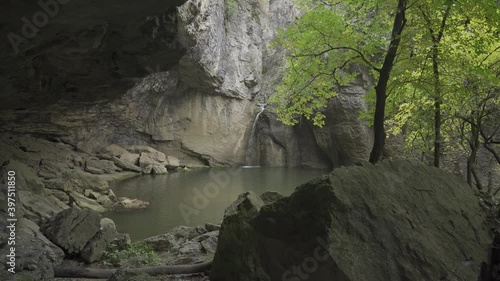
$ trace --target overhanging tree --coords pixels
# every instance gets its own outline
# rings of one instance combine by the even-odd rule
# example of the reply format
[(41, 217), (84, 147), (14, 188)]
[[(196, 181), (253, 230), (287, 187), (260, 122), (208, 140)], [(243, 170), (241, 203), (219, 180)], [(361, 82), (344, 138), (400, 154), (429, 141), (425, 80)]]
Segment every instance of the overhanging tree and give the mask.
[(351, 67), (355, 64), (363, 64), (369, 67), (376, 78), (375, 91), (375, 107), (373, 120), (374, 134), (374, 142), (369, 161), (375, 163), (382, 159), (386, 136), (384, 125), (388, 83), (398, 54), (398, 50), (407, 21), (406, 14), (409, 7), (407, 0), (389, 1), (376, 0), (366, 1), (348, 0), (350, 1), (312, 1), (307, 12), (295, 23), (291, 25), (279, 34), (276, 42), (290, 52), (287, 62), (283, 80), (277, 89), (277, 93), (271, 100), (276, 106), (279, 119), (286, 124), (292, 125), (298, 123), (297, 119), (300, 115), (313, 120), (314, 124), (320, 126), (324, 124), (324, 114), (320, 111), (325, 109), (328, 100), (336, 95), (341, 86), (353, 80), (357, 74)]

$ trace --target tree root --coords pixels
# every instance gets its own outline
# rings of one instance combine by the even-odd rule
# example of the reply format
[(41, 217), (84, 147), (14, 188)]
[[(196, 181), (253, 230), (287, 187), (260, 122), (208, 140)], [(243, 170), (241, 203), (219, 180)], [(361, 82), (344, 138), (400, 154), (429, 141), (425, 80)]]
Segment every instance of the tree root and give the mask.
[[(186, 274), (199, 273), (207, 271), (211, 268), (212, 262), (210, 262), (188, 265), (153, 266), (149, 267), (131, 268), (126, 270), (130, 272), (139, 273), (146, 273), (152, 276), (168, 274)], [(118, 269), (105, 269), (91, 268), (69, 267), (54, 267), (54, 274), (56, 278), (88, 278), (103, 279), (110, 278)]]

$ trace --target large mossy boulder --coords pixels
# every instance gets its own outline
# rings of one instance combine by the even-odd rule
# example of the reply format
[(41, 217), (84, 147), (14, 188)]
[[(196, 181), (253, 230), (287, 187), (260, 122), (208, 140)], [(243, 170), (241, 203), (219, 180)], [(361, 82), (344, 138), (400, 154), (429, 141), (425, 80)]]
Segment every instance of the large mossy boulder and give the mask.
[(270, 280), (363, 281), (443, 280), (466, 281), (477, 280), (482, 263), (487, 261), (489, 247), (491, 239), (484, 214), (472, 189), (457, 177), (437, 169), (414, 162), (399, 160), (383, 162), (379, 164), (340, 168), (328, 175), (298, 187), (292, 195), (266, 205), (251, 193), (244, 194), (227, 209), (220, 231), (219, 240), (209, 280), (216, 281), (234, 280), (245, 281)]

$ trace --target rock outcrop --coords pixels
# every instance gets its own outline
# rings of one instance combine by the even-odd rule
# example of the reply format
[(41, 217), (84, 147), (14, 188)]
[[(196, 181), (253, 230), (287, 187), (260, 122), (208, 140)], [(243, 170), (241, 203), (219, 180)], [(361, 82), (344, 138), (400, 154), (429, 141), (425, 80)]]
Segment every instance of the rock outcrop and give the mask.
[(370, 164), (337, 169), (329, 175), (312, 181), (297, 188), (294, 194), (267, 205), (256, 195), (249, 193), (241, 195), (226, 211), (220, 232), (218, 245), (211, 273), (211, 281), (234, 280), (298, 280), (308, 278), (312, 280), (364, 280), (368, 281), (387, 280), (477, 280), (483, 263), (487, 261), (491, 239), (484, 214), (471, 188), (455, 176), (415, 162), (398, 160), (383, 162), (374, 166)]
[[(76, 151), (73, 146), (54, 140), (50, 141), (27, 136), (5, 134), (0, 137), (0, 166), (2, 182), (6, 182), (7, 171), (14, 171), (16, 175), (17, 196), (19, 200), (18, 215), (29, 219), (40, 225), (57, 213), (74, 203), (79, 206), (92, 209), (101, 212), (111, 209), (117, 199), (112, 192), (108, 183), (110, 181), (137, 175), (136, 173), (123, 171), (112, 162), (107, 160), (102, 154), (91, 155)], [(4, 195), (6, 186), (0, 186), (0, 189)]]

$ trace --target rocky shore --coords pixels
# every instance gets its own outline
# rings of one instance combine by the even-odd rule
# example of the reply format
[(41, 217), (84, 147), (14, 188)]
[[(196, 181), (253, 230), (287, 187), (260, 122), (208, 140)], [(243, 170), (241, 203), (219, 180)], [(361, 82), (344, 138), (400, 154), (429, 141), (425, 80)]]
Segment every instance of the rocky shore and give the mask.
[[(147, 174), (159, 174), (188, 171), (187, 167), (181, 165), (180, 161), (174, 157), (166, 155), (148, 146), (125, 146), (112, 145), (94, 154), (89, 154), (57, 139), (42, 139), (24, 135), (4, 134), (0, 137), (0, 166), (2, 181), (0, 196), (2, 217), (7, 217), (7, 179), (8, 171), (15, 171), (15, 216), (18, 220), (16, 231), (17, 235), (17, 264), (18, 276), (25, 276), (37, 279), (39, 275), (48, 280), (53, 277), (52, 265), (62, 262), (65, 256), (72, 257), (76, 255), (85, 262), (91, 263), (100, 259), (108, 244), (116, 238), (116, 230), (113, 222), (108, 219), (100, 219), (102, 213), (112, 210), (125, 210), (147, 208), (149, 203), (136, 198), (117, 198), (110, 188), (110, 183), (132, 177)], [(1, 256), (7, 255), (10, 247), (7, 243), (8, 233), (2, 232)], [(73, 218), (68, 226), (60, 217), (62, 213)], [(78, 230), (88, 234), (83, 236), (79, 233), (71, 240), (71, 234)], [(80, 218), (83, 224), (78, 224), (81, 230), (74, 225), (76, 218)], [(6, 230), (6, 221), (2, 219), (1, 228)], [(53, 226), (67, 227), (59, 230), (51, 227), (51, 222)], [(7, 275), (1, 280), (7, 280), (12, 276)], [(6, 269), (2, 268), (2, 273), (7, 273)]]
[(46, 140), (23, 135), (5, 134), (0, 137), (1, 170), (6, 171), (11, 170), (17, 172), (19, 201), (21, 205), (21, 215), (36, 222), (44, 222), (47, 218), (74, 203), (78, 206), (89, 208), (101, 213), (116, 208), (142, 208), (147, 207), (147, 202), (142, 202), (133, 198), (117, 198), (110, 188), (110, 182), (145, 174), (164, 174), (170, 171), (186, 171), (187, 167), (181, 165), (179, 160), (147, 146), (129, 146), (123, 147), (113, 144), (94, 154), (90, 154), (80, 151), (73, 146), (56, 139)]

